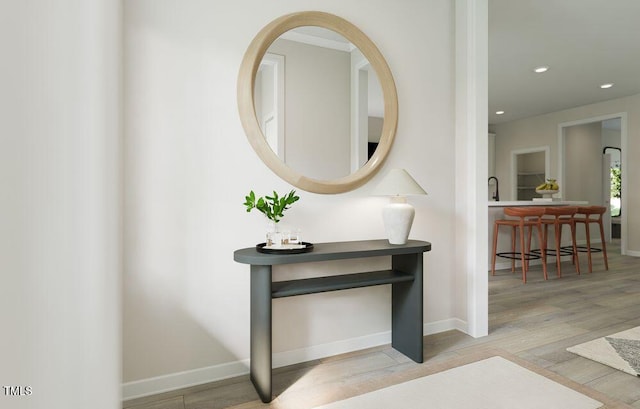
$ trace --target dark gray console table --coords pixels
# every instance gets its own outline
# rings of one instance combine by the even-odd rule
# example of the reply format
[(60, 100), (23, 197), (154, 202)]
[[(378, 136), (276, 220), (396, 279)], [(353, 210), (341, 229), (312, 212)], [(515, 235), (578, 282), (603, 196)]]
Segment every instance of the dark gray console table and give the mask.
[[(296, 254), (266, 254), (258, 252), (254, 247), (234, 251), (234, 260), (240, 263), (250, 264), (251, 307), (250, 368), (250, 377), (262, 401), (266, 403), (272, 401), (272, 299), (277, 298), (387, 284), (392, 284), (392, 347), (419, 363), (423, 362), (423, 253), (431, 250), (431, 244), (424, 241), (410, 240), (404, 245), (390, 245), (386, 239), (365, 241), (339, 242), (315, 244), (311, 252)], [(392, 256), (392, 268), (388, 270), (272, 282), (272, 266), (286, 264), (373, 257)]]

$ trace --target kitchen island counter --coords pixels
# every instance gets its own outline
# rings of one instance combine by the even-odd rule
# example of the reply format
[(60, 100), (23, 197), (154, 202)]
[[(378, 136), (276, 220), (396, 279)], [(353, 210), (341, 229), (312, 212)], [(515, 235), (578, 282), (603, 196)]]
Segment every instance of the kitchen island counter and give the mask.
[(541, 200), (537, 201), (488, 201), (488, 207), (506, 207), (529, 206), (565, 206), (569, 205), (574, 206), (584, 206), (588, 205), (588, 201), (568, 201), (558, 200), (548, 201)]

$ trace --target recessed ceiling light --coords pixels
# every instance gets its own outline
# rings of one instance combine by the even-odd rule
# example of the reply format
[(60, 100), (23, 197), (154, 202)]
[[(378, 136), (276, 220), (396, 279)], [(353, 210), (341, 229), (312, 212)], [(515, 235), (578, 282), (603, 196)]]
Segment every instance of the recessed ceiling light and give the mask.
[(600, 85), (601, 90), (602, 89), (606, 89), (610, 88), (615, 84), (611, 83), (607, 83)]
[(534, 68), (534, 72), (537, 73), (543, 73), (549, 70), (549, 67), (547, 66), (541, 66)]
[(496, 112), (497, 115), (501, 115), (505, 113), (505, 111), (501, 110), (497, 111)]

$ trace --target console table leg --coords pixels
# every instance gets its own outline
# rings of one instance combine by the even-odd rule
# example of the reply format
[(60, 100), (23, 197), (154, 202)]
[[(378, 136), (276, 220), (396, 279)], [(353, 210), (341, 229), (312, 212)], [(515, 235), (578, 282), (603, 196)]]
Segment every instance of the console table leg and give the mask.
[(416, 362), (423, 363), (423, 254), (396, 255), (392, 256), (392, 269), (412, 274), (415, 278), (412, 282), (392, 283), (392, 347), (401, 352)]
[(262, 401), (266, 404), (272, 400), (272, 301), (271, 294), (272, 266), (250, 265), (251, 279), (250, 334), (250, 378)]

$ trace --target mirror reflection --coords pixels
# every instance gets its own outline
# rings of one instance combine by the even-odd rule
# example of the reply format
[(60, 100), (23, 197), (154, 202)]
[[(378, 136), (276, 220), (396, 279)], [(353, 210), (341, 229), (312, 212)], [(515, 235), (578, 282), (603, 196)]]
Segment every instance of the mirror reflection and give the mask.
[(312, 178), (324, 180), (348, 176), (364, 165), (374, 152), (381, 137), (384, 113), (383, 93), (376, 73), (359, 49), (342, 36), (330, 30), (318, 27), (304, 26), (286, 32), (271, 44), (262, 60), (255, 80), (254, 103), (256, 114), (263, 134), (272, 150), (291, 168)]

